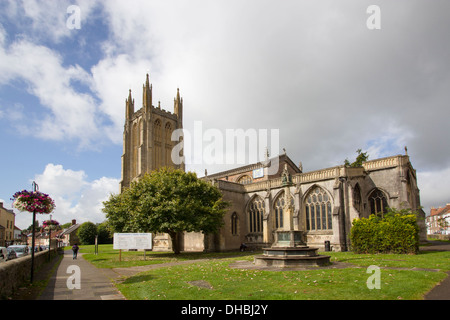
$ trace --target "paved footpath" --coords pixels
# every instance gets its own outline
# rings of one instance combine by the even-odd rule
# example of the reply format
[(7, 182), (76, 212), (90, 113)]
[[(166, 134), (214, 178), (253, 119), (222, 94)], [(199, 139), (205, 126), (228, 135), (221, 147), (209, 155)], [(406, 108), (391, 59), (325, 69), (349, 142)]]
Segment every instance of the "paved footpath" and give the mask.
[(57, 269), (51, 277), (47, 286), (37, 300), (125, 300), (125, 298), (116, 288), (112, 283), (110, 278), (103, 272), (82, 258), (82, 254), (78, 253), (78, 258), (74, 260), (72, 256), (72, 250), (65, 250), (63, 258)]
[[(447, 272), (447, 277), (441, 283), (436, 286), (429, 292), (425, 295), (424, 300), (450, 300), (450, 272)], [(421, 247), (421, 251), (450, 251), (450, 242), (430, 241), (430, 246)]]

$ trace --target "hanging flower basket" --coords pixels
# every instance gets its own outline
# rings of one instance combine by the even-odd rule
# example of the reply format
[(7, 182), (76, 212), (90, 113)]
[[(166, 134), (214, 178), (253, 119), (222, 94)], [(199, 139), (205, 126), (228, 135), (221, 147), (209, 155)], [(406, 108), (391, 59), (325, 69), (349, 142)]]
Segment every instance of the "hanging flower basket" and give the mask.
[(53, 228), (59, 225), (59, 222), (55, 220), (47, 220), (43, 222), (43, 227), (46, 228)]
[(38, 191), (31, 191), (24, 190), (15, 193), (11, 199), (13, 202), (13, 207), (14, 207), (21, 211), (26, 211), (39, 213), (44, 214), (49, 214), (54, 210), (55, 206), (54, 200), (48, 195)]

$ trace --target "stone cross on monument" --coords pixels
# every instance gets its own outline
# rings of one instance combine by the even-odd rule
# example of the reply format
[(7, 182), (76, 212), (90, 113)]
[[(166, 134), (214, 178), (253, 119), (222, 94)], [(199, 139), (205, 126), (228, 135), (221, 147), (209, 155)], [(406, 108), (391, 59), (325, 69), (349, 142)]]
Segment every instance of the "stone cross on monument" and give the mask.
[(285, 164), (284, 169), (282, 173), (282, 184), (284, 188), (284, 196), (283, 219), (283, 225), (281, 230), (286, 231), (294, 231), (293, 221), (293, 217), (294, 209), (292, 203), (292, 197), (290, 192), (289, 187), (293, 185), (292, 178), (287, 168), (287, 164)]

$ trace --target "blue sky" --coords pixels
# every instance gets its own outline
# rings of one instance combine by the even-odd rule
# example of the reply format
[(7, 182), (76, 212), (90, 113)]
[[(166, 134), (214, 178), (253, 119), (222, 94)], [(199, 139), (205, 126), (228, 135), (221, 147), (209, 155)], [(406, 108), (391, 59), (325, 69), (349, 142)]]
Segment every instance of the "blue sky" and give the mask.
[[(370, 159), (404, 153), (406, 144), (413, 166), (417, 169), (419, 186), (425, 211), (431, 206), (444, 206), (450, 199), (449, 192), (440, 186), (450, 177), (450, 145), (447, 137), (450, 76), (448, 31), (450, 27), (448, 1), (436, 1), (432, 7), (425, 1), (376, 1), (381, 10), (381, 30), (368, 30), (366, 23), (370, 1), (269, 1), (179, 0), (129, 1), (119, 0), (97, 1), (86, 0), (74, 1), (0, 0), (0, 139), (2, 154), (0, 161), (0, 198), (6, 207), (11, 208), (10, 197), (18, 190), (31, 188), (32, 181), (36, 181), (42, 191), (53, 195), (57, 206), (52, 218), (64, 223), (71, 220), (100, 222), (104, 220), (101, 203), (112, 193), (118, 192), (125, 103), (130, 88), (138, 109), (142, 104), (142, 85), (148, 72), (153, 86), (154, 105), (160, 100), (162, 108), (173, 112), (173, 101), (178, 87), (184, 100), (184, 128), (192, 130), (196, 121), (201, 121), (204, 129), (280, 129), (280, 149), (285, 148), (294, 162), (302, 162), (305, 171), (340, 165), (347, 158), (352, 159), (359, 148), (369, 152)], [(66, 10), (71, 4), (80, 8), (80, 29), (68, 29), (66, 21), (72, 17)], [(211, 173), (233, 166), (203, 164), (187, 167), (203, 175), (205, 168)], [(32, 223), (29, 213), (17, 212), (16, 225), (24, 229)]]

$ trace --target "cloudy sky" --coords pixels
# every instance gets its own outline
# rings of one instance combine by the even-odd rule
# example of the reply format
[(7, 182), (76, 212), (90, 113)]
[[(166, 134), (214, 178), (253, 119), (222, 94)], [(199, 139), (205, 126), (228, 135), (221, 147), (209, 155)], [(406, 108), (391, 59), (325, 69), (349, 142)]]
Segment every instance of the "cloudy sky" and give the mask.
[[(54, 198), (57, 206), (52, 218), (64, 223), (71, 220), (100, 222), (104, 220), (102, 202), (119, 189), (125, 102), (130, 88), (136, 101), (136, 110), (142, 106), (142, 85), (148, 72), (153, 86), (153, 102), (160, 101), (163, 109), (173, 112), (173, 100), (179, 87), (184, 103), (184, 128), (192, 132), (195, 124), (201, 123), (203, 130), (213, 129), (225, 133), (226, 129), (279, 130), (279, 153), (284, 147), (294, 162), (303, 162), (304, 172), (339, 165), (347, 158), (353, 160), (359, 147), (369, 153), (370, 159), (404, 153), (405, 144), (417, 173), (422, 203), (428, 213), (430, 206), (442, 206), (450, 201), (450, 193), (445, 185), (450, 179), (450, 145), (448, 137), (450, 82), (449, 1), (408, 0), (398, 1), (207, 0), (103, 1), (81, 0), (38, 1), (34, 0), (0, 0), (0, 139), (2, 155), (0, 159), (0, 200), (11, 209), (10, 197), (17, 191), (30, 188), (33, 181)], [(373, 13), (366, 10), (374, 4), (380, 8), (380, 29), (368, 29)], [(226, 167), (198, 163), (187, 167), (202, 176), (205, 168), (211, 173)], [(31, 215), (17, 211), (16, 226), (26, 229), (31, 223)]]

